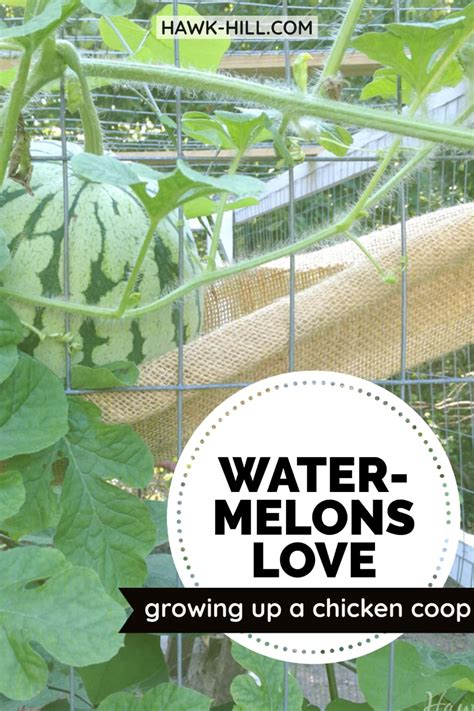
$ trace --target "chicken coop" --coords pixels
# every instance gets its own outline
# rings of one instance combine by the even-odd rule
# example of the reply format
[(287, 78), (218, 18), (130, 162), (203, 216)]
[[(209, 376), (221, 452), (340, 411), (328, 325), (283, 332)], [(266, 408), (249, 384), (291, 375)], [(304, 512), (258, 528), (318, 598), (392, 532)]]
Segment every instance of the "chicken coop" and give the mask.
[[(62, 377), (67, 397), (98, 406), (106, 423), (129, 426), (145, 441), (153, 457), (153, 480), (140, 486), (109, 477), (118, 486), (146, 502), (158, 502), (153, 514), (160, 530), (146, 584), (153, 587), (176, 587), (180, 584), (163, 530), (167, 495), (177, 459), (193, 431), (213, 408), (244, 386), (278, 373), (299, 370), (332, 370), (366, 378), (404, 399), (437, 434), (451, 461), (459, 487), (462, 525), (456, 559), (447, 585), (472, 588), (474, 579), (473, 258), (474, 150), (446, 143), (417, 160), (427, 139), (403, 135), (387, 169), (389, 177), (412, 160), (415, 166), (391, 186), (378, 192), (348, 232), (324, 233), (364, 196), (393, 141), (393, 132), (341, 119), (342, 130), (300, 123), (299, 131), (291, 128), (285, 140), (265, 123), (239, 153), (238, 177), (258, 180), (258, 195), (237, 197), (237, 206), (220, 213), (207, 196), (175, 209), (178, 240), (173, 248), (163, 236), (162, 249), (173, 251), (173, 267), (162, 278), (172, 287), (198, 275), (196, 264), (212, 258), (218, 269), (229, 270), (230, 277), (210, 281), (162, 310), (166, 344), (155, 357), (145, 356), (152, 339), (145, 327), (127, 327), (127, 348), (145, 354), (132, 379), (88, 380), (95, 353), (111, 342), (123, 356), (119, 322), (106, 334), (86, 316), (80, 328), (83, 344), (90, 333), (95, 338), (82, 372), (76, 369), (75, 342), (67, 339), (77, 315), (66, 312), (64, 335), (53, 343), (64, 352), (64, 364), (37, 334), (47, 324), (32, 316), (27, 348)], [(418, 664), (421, 678), (433, 659), (433, 675), (456, 661), (474, 671), (473, 635), (409, 635), (400, 651), (392, 642), (376, 683), (367, 679), (369, 663), (347, 662), (324, 666), (273, 662), (270, 693), (243, 704), (231, 696), (235, 677), (249, 674), (257, 689), (266, 689), (265, 665), (246, 668), (232, 653), (231, 642), (222, 636), (177, 634), (160, 637), (159, 663), (120, 688), (139, 695), (164, 680), (214, 699), (211, 708), (245, 711), (297, 711), (305, 709), (396, 711), (432, 708), (468, 709), (474, 701), (474, 678), (459, 687), (433, 683), (433, 696), (404, 693), (409, 665)], [(166, 175), (181, 161), (207, 179), (233, 178), (236, 168), (234, 147), (205, 136), (198, 122), (203, 115), (223, 117), (240, 110), (258, 116), (258, 102), (244, 96), (240, 102), (203, 85), (171, 86), (143, 78), (105, 80), (93, 67), (136, 57), (145, 50), (153, 17), (167, 7), (178, 15), (178, 4), (140, 0), (126, 17), (92, 12), (93, 2), (77, 6), (57, 28), (58, 47), (72, 47), (82, 59), (100, 125), (105, 154)], [(180, 39), (170, 43), (162, 57), (137, 61), (185, 66), (260, 83), (268, 92), (301, 88), (296, 67), (302, 67), (304, 85), (315, 86), (323, 72), (339, 27), (347, 16), (347, 2), (312, 0), (236, 0), (232, 2), (186, 0), (187, 11), (204, 16), (317, 15), (318, 39), (233, 38), (222, 50)], [(73, 239), (77, 228), (70, 217), (79, 197), (68, 166), (87, 141), (79, 82), (68, 71), (39, 86), (22, 109), (14, 139), (18, 148), (26, 135), (33, 166), (55, 162), (61, 170), (64, 256), (50, 256), (64, 271), (63, 291), (67, 300), (75, 288)], [(354, 42), (345, 48), (330, 99), (399, 117), (409, 115), (405, 78), (379, 74), (385, 70)], [(437, 25), (466, 10), (467, 3), (450, 0), (366, 0), (355, 23), (354, 36), (382, 33), (395, 22), (410, 26)], [(0, 709), (100, 709), (106, 703), (79, 667), (53, 664), (47, 687), (29, 700), (16, 701), (0, 694)], [(420, 120), (453, 127), (462, 115), (468, 131), (472, 86), (472, 70), (439, 86), (421, 103)], [(2, 101), (8, 99), (21, 57), (8, 43), (0, 45), (0, 88)], [(91, 261), (88, 295), (113, 289), (113, 277), (105, 277), (106, 243)], [(23, 21), (23, 2), (0, 5), (0, 29), (16, 28)], [(19, 538), (29, 544), (49, 540), (48, 526)], [(190, 700), (146, 707), (167, 709), (204, 708)], [(89, 205), (90, 218), (104, 223), (100, 199)], [(272, 106), (266, 120), (272, 122), (278, 109)], [(117, 227), (116, 243), (128, 236)], [(238, 267), (246, 261), (252, 268), (240, 272)], [(392, 85), (375, 91), (381, 81)], [(0, 214), (8, 207), (0, 198)]]

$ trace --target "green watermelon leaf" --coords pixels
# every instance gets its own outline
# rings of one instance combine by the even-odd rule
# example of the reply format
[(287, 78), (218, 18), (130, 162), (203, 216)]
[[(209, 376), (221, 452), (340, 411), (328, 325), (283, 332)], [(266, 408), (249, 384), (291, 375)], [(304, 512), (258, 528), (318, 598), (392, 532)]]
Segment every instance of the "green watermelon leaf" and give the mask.
[(135, 385), (139, 376), (139, 370), (136, 364), (129, 361), (117, 361), (106, 365), (91, 367), (80, 365), (74, 365), (71, 370), (71, 380), (73, 388), (84, 389), (101, 389)]
[(147, 35), (147, 31), (131, 19), (122, 16), (113, 16), (106, 19), (101, 17), (99, 23), (99, 28), (102, 40), (108, 48), (113, 50), (128, 53), (131, 49), (133, 54), (142, 44)]
[(117, 632), (125, 618), (123, 611), (104, 591), (97, 576), (92, 570), (72, 567), (58, 550), (26, 547), (13, 549), (0, 554), (0, 659), (0, 692), (13, 699), (28, 699), (41, 691), (47, 683), (48, 669), (46, 662), (31, 646), (32, 642), (38, 644), (62, 663), (75, 666), (103, 662), (115, 654), (122, 644), (122, 638)]
[(0, 300), (0, 347), (14, 344), (15, 345), (21, 342), (23, 338), (23, 328), (20, 320), (12, 309), (4, 302)]
[(88, 8), (92, 12), (100, 15), (109, 16), (121, 16), (130, 14), (135, 8), (136, 4), (136, 0), (82, 0), (83, 5)]
[[(157, 63), (174, 64), (174, 44), (173, 39), (159, 39), (156, 35), (157, 18), (163, 15), (173, 15), (173, 9), (170, 4), (152, 18), (152, 30), (147, 30), (128, 18), (120, 17), (110, 17), (108, 22), (102, 19), (99, 24), (100, 34), (105, 45), (111, 49), (129, 54), (134, 61), (146, 63)], [(216, 70), (223, 56), (231, 44), (228, 40), (210, 40), (204, 38), (191, 40), (179, 39), (180, 66), (185, 67), (192, 67), (203, 70), (212, 71)], [(180, 5), (178, 9), (180, 14), (201, 16), (193, 7)]]
[(20, 321), (12, 309), (4, 302), (0, 301), (0, 383), (7, 379), (13, 371), (17, 364), (18, 360), (18, 353), (16, 345), (23, 339), (23, 328)]
[[(387, 30), (380, 33), (370, 32), (359, 36), (352, 41), (352, 46), (366, 54), (372, 59), (393, 70), (411, 87), (416, 96), (423, 95), (427, 84), (439, 73), (441, 73), (431, 91), (438, 91), (445, 86), (452, 86), (462, 79), (462, 71), (457, 59), (453, 59), (444, 67), (444, 60), (455, 47), (472, 32), (472, 25), (474, 14), (474, 5), (471, 4), (459, 12), (449, 14), (446, 18), (428, 23), (394, 23), (387, 25)], [(387, 88), (386, 82), (383, 87), (386, 92)], [(376, 80), (380, 80), (380, 74)]]
[(53, 28), (61, 18), (63, 11), (67, 5), (71, 6), (77, 3), (67, 0), (50, 0), (43, 7), (41, 12), (25, 22), (18, 25), (4, 27), (0, 26), (0, 39), (14, 38), (22, 40), (38, 33), (41, 37), (43, 32)]
[(97, 571), (107, 591), (117, 600), (124, 600), (117, 588), (139, 586), (144, 582), (147, 573), (145, 557), (155, 545), (156, 532), (146, 504), (135, 496), (102, 480), (114, 478), (132, 486), (145, 486), (153, 475), (153, 460), (148, 448), (132, 429), (124, 425), (107, 425), (101, 422), (99, 409), (91, 403), (75, 398), (70, 398), (70, 429), (64, 441), (64, 455), (68, 462), (61, 497), (62, 512), (55, 535), (55, 543), (68, 559), (76, 564), (90, 567)]
[(215, 117), (199, 111), (191, 111), (183, 114), (182, 121), (182, 130), (188, 136), (206, 145), (211, 145), (220, 148), (232, 148), (234, 145), (224, 125)]
[(29, 356), (22, 354), (13, 372), (0, 386), (0, 459), (7, 459), (15, 455), (36, 452), (51, 446), (67, 432), (67, 402), (61, 382), (49, 369)]
[(167, 519), (167, 501), (151, 500), (145, 500), (145, 504), (148, 509), (156, 528), (156, 535), (155, 546), (159, 546), (168, 542)]
[(98, 707), (98, 711), (155, 711), (162, 709), (168, 711), (209, 711), (212, 700), (198, 692), (188, 688), (180, 687), (170, 683), (163, 683), (148, 691), (141, 699), (129, 693), (121, 692), (107, 697)]
[(17, 513), (4, 521), (3, 525), (8, 534), (18, 540), (26, 534), (39, 532), (54, 526), (58, 519), (59, 508), (57, 495), (54, 491), (51, 484), (54, 463), (58, 458), (57, 447), (54, 446), (38, 453), (15, 457), (9, 461), (9, 466), (21, 473), (25, 494), (25, 501)]
[(321, 125), (319, 136), (319, 142), (321, 146), (332, 153), (337, 156), (342, 156), (346, 155), (349, 148), (353, 142), (353, 138), (347, 129), (337, 125), (325, 123)]
[(7, 379), (11, 374), (15, 368), (18, 362), (18, 351), (15, 345), (7, 345), (0, 348), (0, 383)]
[(124, 636), (124, 646), (118, 651), (117, 655), (105, 663), (78, 668), (78, 673), (84, 684), (89, 698), (94, 704), (98, 704), (111, 694), (133, 686), (145, 680), (154, 675), (158, 675), (157, 683), (168, 682), (168, 671), (161, 647), (160, 636), (145, 634), (133, 634)]
[(329, 703), (326, 707), (325, 711), (373, 711), (371, 706), (366, 703), (358, 703), (343, 699), (337, 699)]
[[(367, 100), (378, 96), (384, 99), (389, 99), (397, 96), (398, 86), (398, 76), (395, 70), (388, 68), (381, 68), (374, 72), (372, 81), (363, 87), (360, 96), (362, 100)], [(407, 81), (404, 78), (401, 83), (402, 87), (402, 99), (403, 103), (409, 103), (413, 92)]]
[(272, 139), (270, 118), (266, 112), (247, 109), (235, 112), (217, 111), (211, 116), (201, 112), (186, 112), (183, 116), (182, 128), (186, 135), (207, 145), (212, 145), (221, 149), (232, 148), (242, 153), (253, 144)]
[(147, 198), (142, 185), (136, 191), (150, 214), (163, 217), (171, 211), (179, 207), (184, 207), (188, 201), (205, 196), (224, 192), (240, 196), (248, 195), (257, 196), (264, 191), (264, 182), (248, 176), (236, 175), (224, 175), (217, 178), (199, 173), (191, 168), (183, 160), (178, 160), (176, 169), (162, 178), (159, 182), (159, 190), (156, 196)]
[[(206, 197), (202, 197), (185, 203), (184, 210), (185, 218), (190, 219), (197, 217), (206, 217), (216, 213), (218, 209), (218, 203), (210, 198)], [(259, 204), (259, 199), (250, 196), (227, 202), (224, 208), (224, 211), (232, 211), (249, 206)]]
[[(234, 711), (267, 711), (271, 708), (278, 709), (283, 707), (284, 699), (284, 663), (280, 661), (258, 654), (241, 646), (232, 641), (232, 656), (240, 665), (257, 676), (259, 680), (259, 684), (249, 675), (238, 675), (231, 683), (231, 693), (235, 703)], [(303, 701), (303, 694), (294, 676), (289, 673), (288, 684), (288, 711), (300, 711)]]
[[(0, 228), (0, 273), (6, 268), (8, 267), (11, 261), (11, 256), (9, 248), (7, 242), (7, 237), (5, 231)], [(8, 83), (2, 83), (2, 78), (5, 79), (5, 75), (11, 70), (7, 70), (6, 72), (0, 72), (0, 86), (3, 86), (4, 88), (8, 88), (12, 82)]]
[[(150, 215), (162, 220), (166, 215), (190, 201), (202, 197), (224, 192), (240, 196), (258, 196), (263, 192), (265, 185), (261, 180), (249, 176), (227, 175), (215, 177), (199, 173), (179, 159), (175, 170), (169, 173), (159, 173), (145, 165), (134, 163), (125, 163), (111, 156), (99, 156), (86, 153), (82, 153), (73, 157), (71, 164), (74, 172), (84, 178), (96, 182), (103, 182), (122, 187), (131, 186)], [(152, 181), (158, 181), (158, 193), (151, 195), (146, 186)]]
[[(416, 704), (426, 702), (428, 691), (435, 697), (462, 680), (474, 681), (474, 651), (461, 654), (444, 654), (427, 647), (415, 646), (405, 641), (397, 641), (395, 645), (395, 667), (393, 696), (394, 702), (394, 711), (400, 711)], [(359, 658), (357, 663), (359, 686), (369, 704), (376, 711), (385, 711), (388, 687), (389, 647)]]
[(16, 513), (21, 507), (25, 500), (25, 491), (21, 475), (18, 471), (12, 470), (8, 470), (0, 473), (0, 522)]
[[(181, 67), (191, 67), (202, 70), (215, 71), (218, 67), (224, 55), (230, 47), (231, 41), (226, 38), (213, 38), (209, 39), (203, 38), (183, 39), (178, 40), (180, 63)], [(174, 38), (168, 38), (164, 39), (158, 34), (159, 18), (174, 16), (175, 12), (171, 3), (164, 7), (152, 17), (151, 32), (156, 42), (155, 46), (157, 53), (154, 57), (155, 62), (167, 64), (174, 64)], [(178, 16), (187, 16), (200, 17), (199, 13), (192, 5), (178, 4)]]
[(164, 174), (156, 171), (144, 165), (121, 161), (111, 156), (99, 156), (85, 152), (81, 152), (72, 157), (71, 164), (72, 170), (81, 177), (91, 181), (91, 182), (106, 183), (120, 187), (124, 187), (161, 179)]
[(242, 109), (236, 112), (218, 111), (213, 112), (216, 117), (225, 128), (232, 142), (232, 145), (242, 153), (250, 146), (263, 141), (272, 139), (271, 122), (269, 115), (265, 112), (248, 109)]
[(174, 588), (178, 586), (178, 575), (171, 554), (154, 554), (147, 557), (148, 576), (145, 585), (146, 587), (157, 588)]
[(128, 425), (114, 424), (106, 424), (102, 422), (100, 409), (95, 405), (78, 397), (71, 397), (69, 401), (69, 431), (65, 439), (66, 450), (65, 455), (75, 462), (79, 462), (81, 467), (87, 474), (106, 479), (119, 479), (130, 486), (143, 487), (149, 483), (153, 475), (154, 465), (152, 454), (141, 438)]

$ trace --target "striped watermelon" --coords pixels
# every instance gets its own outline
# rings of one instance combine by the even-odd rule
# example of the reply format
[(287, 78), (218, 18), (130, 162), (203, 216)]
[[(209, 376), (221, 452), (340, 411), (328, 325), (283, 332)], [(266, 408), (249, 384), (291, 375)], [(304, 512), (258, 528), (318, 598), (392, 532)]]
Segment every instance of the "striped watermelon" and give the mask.
[[(74, 302), (111, 307), (118, 304), (125, 283), (147, 229), (148, 219), (140, 203), (130, 190), (103, 184), (91, 183), (69, 173), (69, 230), (70, 298)], [(8, 180), (0, 196), (0, 227), (6, 234), (13, 260), (1, 275), (2, 286), (32, 296), (63, 297), (63, 179), (61, 162), (45, 160), (34, 164), (30, 195), (17, 183)], [(84, 319), (76, 316), (70, 318), (69, 330), (73, 335), (72, 363), (90, 366), (106, 364), (118, 360), (128, 360), (139, 363), (173, 349), (178, 343), (178, 308), (176, 303), (140, 318), (117, 321)], [(160, 223), (148, 254), (139, 280), (140, 304), (144, 305), (176, 286), (178, 275), (178, 233), (172, 216)], [(20, 317), (40, 331), (53, 336), (42, 340), (31, 330), (21, 347), (46, 364), (60, 376), (65, 376), (65, 345), (56, 334), (65, 333), (65, 318), (63, 312), (43, 307), (37, 308), (16, 300), (12, 305)], [(184, 302), (184, 339), (188, 340), (200, 333), (202, 305), (199, 292), (193, 292)], [(188, 280), (200, 271), (201, 267), (192, 235), (186, 227), (185, 243), (184, 279)], [(33, 144), (33, 153), (45, 158), (58, 153), (58, 144), (44, 142)]]

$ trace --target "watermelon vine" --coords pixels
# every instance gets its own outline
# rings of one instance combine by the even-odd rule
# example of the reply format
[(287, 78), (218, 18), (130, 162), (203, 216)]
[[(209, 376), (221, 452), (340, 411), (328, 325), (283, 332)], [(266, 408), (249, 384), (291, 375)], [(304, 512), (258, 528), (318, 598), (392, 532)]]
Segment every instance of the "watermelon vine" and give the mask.
[[(26, 0), (23, 24), (0, 28), (0, 49), (21, 52), (16, 76), (0, 113), (0, 687), (0, 708), (13, 709), (24, 704), (43, 708), (72, 696), (78, 709), (210, 709), (212, 699), (173, 683), (156, 637), (123, 637), (117, 633), (125, 618), (125, 601), (117, 588), (157, 583), (176, 575), (166, 552), (165, 503), (138, 498), (132, 491), (145, 488), (154, 477), (151, 452), (130, 427), (103, 423), (99, 409), (86, 400), (65, 395), (64, 380), (68, 364), (72, 364), (72, 387), (108, 388), (135, 384), (140, 363), (176, 347), (183, 326), (185, 340), (199, 335), (202, 317), (201, 287), (315, 245), (319, 241), (344, 234), (359, 244), (353, 227), (441, 145), (473, 149), (473, 133), (463, 126), (473, 110), (470, 103), (452, 126), (429, 123), (422, 116), (428, 95), (463, 79), (462, 48), (471, 45), (474, 28), (474, 5), (427, 25), (394, 23), (382, 33), (364, 33), (352, 40), (364, 0), (352, 0), (319, 79), (312, 86), (304, 58), (295, 67), (292, 89), (229, 77), (214, 71), (153, 63), (154, 37), (124, 15), (134, 13), (134, 0), (84, 0), (83, 5), (102, 18), (103, 42), (131, 54), (129, 60), (103, 61), (82, 58), (71, 44), (58, 38), (60, 27), (80, 8), (80, 0)], [(224, 212), (259, 199), (265, 184), (238, 172), (248, 148), (263, 140), (272, 140), (278, 164), (287, 166), (304, 157), (302, 135), (343, 156), (353, 141), (345, 126), (369, 127), (395, 134), (360, 198), (336, 222), (277, 249), (231, 265), (216, 267)], [(236, 103), (236, 111), (190, 112), (181, 118), (184, 134), (218, 149), (230, 149), (234, 155), (228, 174), (218, 178), (198, 172), (179, 159), (173, 172), (163, 173), (104, 154), (100, 122), (89, 86), (89, 79), (145, 85), (146, 95), (167, 132), (173, 132), (173, 122), (161, 113), (148, 86), (193, 89), (197, 86)], [(415, 669), (416, 682), (396, 688), (397, 710), (420, 708), (429, 692), (436, 703), (469, 703), (474, 688), (473, 655), (458, 655), (455, 662), (400, 641), (396, 647), (397, 679)], [(78, 83), (85, 150), (67, 144), (71, 159), (65, 177), (58, 144), (30, 144), (21, 115), (33, 97), (58, 80)], [(230, 689), (233, 701), (224, 708), (242, 711), (280, 707), (284, 695), (283, 664), (232, 645), (235, 662), (258, 678), (237, 674)], [(341, 102), (329, 92), (347, 47), (355, 46), (381, 65), (365, 93), (392, 98), (399, 82), (408, 107), (401, 115)], [(367, 703), (359, 706), (338, 698), (335, 670), (328, 669), (332, 699), (327, 711), (384, 710), (387, 696), (381, 670), (387, 667), (386, 649), (358, 661), (356, 672)], [(186, 217), (215, 216), (206, 264), (200, 260)], [(71, 279), (65, 295), (63, 181), (68, 179)], [(291, 675), (288, 684), (291, 711), (313, 708)], [(422, 145), (407, 158), (402, 150), (401, 136), (417, 139)], [(396, 280), (368, 255), (387, 283)], [(78, 669), (75, 687), (69, 691), (70, 667)], [(184, 263), (179, 271), (180, 233), (184, 244)], [(43, 159), (31, 165), (30, 151)]]

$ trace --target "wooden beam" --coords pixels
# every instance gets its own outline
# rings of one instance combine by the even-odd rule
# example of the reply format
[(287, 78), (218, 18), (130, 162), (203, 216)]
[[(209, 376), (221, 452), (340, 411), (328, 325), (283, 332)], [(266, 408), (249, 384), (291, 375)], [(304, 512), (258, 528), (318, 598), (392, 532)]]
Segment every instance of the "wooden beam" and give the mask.
[[(121, 160), (137, 161), (150, 164), (154, 163), (169, 164), (174, 164), (176, 161), (176, 153), (173, 151), (149, 151), (121, 151), (114, 154)], [(222, 150), (216, 157), (216, 151), (205, 149), (200, 150), (196, 149), (188, 150), (184, 149), (184, 157), (186, 161), (195, 163), (200, 161), (222, 163), (230, 162), (234, 156), (234, 152), (229, 150)], [(275, 159), (275, 153), (272, 147), (255, 147), (246, 151), (244, 160), (256, 161), (261, 160), (265, 161)], [(319, 146), (310, 146), (305, 149), (306, 156), (315, 156), (321, 153), (323, 149)]]
[[(283, 53), (248, 52), (242, 53), (229, 54), (224, 57), (220, 65), (220, 69), (231, 72), (258, 74), (264, 73), (271, 74), (284, 74), (285, 68), (285, 58)], [(341, 68), (343, 75), (370, 75), (381, 66), (360, 52), (352, 51), (346, 53)], [(320, 69), (323, 67), (328, 54), (325, 50), (311, 53), (312, 57), (308, 64), (310, 68)], [(297, 53), (293, 53), (292, 60), (297, 57)]]
[[(228, 54), (224, 57), (220, 65), (221, 69), (232, 73), (251, 74), (283, 75), (285, 70), (285, 59), (283, 54), (258, 52)], [(380, 65), (368, 58), (365, 54), (353, 51), (346, 53), (341, 69), (344, 75), (371, 75)], [(328, 52), (321, 51), (312, 53), (312, 58), (309, 62), (309, 68), (322, 69)], [(0, 72), (9, 69), (17, 63), (16, 59), (0, 57)], [(297, 57), (296, 52), (292, 57)]]

